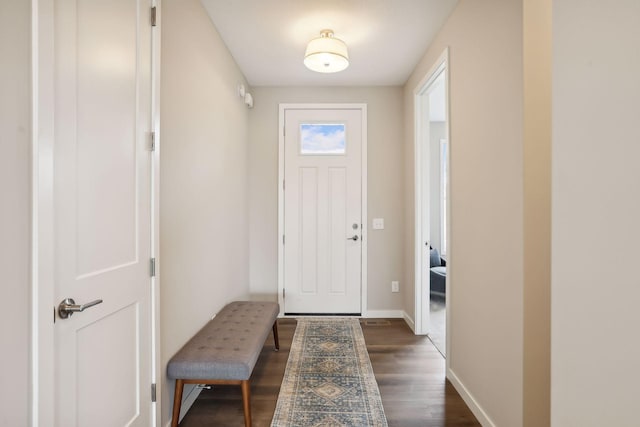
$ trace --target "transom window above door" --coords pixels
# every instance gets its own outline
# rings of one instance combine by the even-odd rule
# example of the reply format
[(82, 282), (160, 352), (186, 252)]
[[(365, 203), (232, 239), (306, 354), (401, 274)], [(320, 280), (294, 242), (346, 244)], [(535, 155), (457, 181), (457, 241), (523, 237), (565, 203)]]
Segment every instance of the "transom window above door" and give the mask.
[(300, 125), (300, 155), (346, 155), (346, 137), (345, 139), (346, 128), (346, 124), (326, 123), (304, 123)]

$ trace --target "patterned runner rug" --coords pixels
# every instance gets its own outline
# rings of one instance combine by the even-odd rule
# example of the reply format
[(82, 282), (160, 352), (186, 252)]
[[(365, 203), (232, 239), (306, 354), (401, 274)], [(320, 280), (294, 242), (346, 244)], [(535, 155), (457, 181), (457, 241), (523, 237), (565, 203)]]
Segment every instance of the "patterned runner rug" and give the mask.
[(358, 319), (337, 319), (299, 318), (271, 426), (276, 427), (308, 427), (319, 426), (342, 427), (365, 426), (386, 427), (387, 423), (378, 388), (373, 372)]

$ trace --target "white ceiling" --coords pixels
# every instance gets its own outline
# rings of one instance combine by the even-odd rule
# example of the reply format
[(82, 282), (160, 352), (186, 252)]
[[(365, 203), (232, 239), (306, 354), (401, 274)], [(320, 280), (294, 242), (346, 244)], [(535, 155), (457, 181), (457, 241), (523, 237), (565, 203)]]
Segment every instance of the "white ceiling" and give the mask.
[[(250, 84), (254, 86), (300, 86), (304, 85), (343, 86), (376, 86), (404, 84), (431, 42), (459, 0), (201, 0), (219, 33)], [(336, 37), (345, 41), (349, 48), (350, 66), (344, 71), (332, 74), (323, 74), (310, 71), (302, 64), (307, 41), (319, 36), (320, 31), (325, 28), (332, 29)]]

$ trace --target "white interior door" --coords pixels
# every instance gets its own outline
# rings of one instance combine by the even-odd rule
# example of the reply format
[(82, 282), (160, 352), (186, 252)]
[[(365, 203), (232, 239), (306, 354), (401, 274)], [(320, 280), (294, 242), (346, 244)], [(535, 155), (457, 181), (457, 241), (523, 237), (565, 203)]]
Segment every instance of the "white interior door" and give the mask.
[(284, 113), (284, 234), (284, 313), (306, 313), (361, 314), (363, 221), (362, 212), (362, 131), (363, 109), (286, 109)]
[(421, 110), (422, 114), (420, 118), (422, 122), (420, 137), (421, 150), (418, 153), (421, 157), (420, 161), (422, 166), (420, 169), (421, 209), (421, 227), (418, 229), (421, 234), (420, 239), (422, 243), (420, 247), (421, 271), (420, 279), (422, 283), (421, 290), (422, 309), (420, 312), (421, 317), (419, 321), (422, 328), (422, 333), (429, 334), (431, 325), (430, 318), (430, 248), (432, 244), (431, 233), (431, 218), (432, 214), (431, 201), (433, 194), (431, 187), (431, 168), (430, 166), (432, 155), (430, 148), (430, 137), (431, 127), (430, 114), (429, 89), (419, 98), (422, 105)]
[(57, 303), (71, 297), (78, 306), (95, 301), (103, 302), (66, 317), (58, 311), (54, 328), (55, 360), (55, 425), (61, 427), (88, 426), (148, 426), (151, 422), (151, 288), (150, 265), (151, 243), (151, 158), (149, 147), (151, 124), (151, 28), (149, 20), (150, 3), (143, 0), (57, 0), (55, 4), (55, 139), (54, 147), (55, 287), (54, 295)]

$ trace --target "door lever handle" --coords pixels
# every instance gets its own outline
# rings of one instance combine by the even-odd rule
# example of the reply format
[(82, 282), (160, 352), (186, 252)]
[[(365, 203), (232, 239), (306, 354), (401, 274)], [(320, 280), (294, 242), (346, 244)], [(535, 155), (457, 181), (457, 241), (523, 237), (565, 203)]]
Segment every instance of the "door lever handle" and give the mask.
[(58, 307), (58, 314), (61, 319), (65, 319), (73, 315), (74, 312), (81, 312), (88, 308), (92, 307), (99, 304), (103, 302), (103, 300), (99, 299), (83, 304), (75, 304), (75, 301), (71, 298), (67, 298), (61, 302)]
[(358, 235), (355, 235), (352, 237), (346, 239), (349, 240), (358, 241), (359, 239)]

